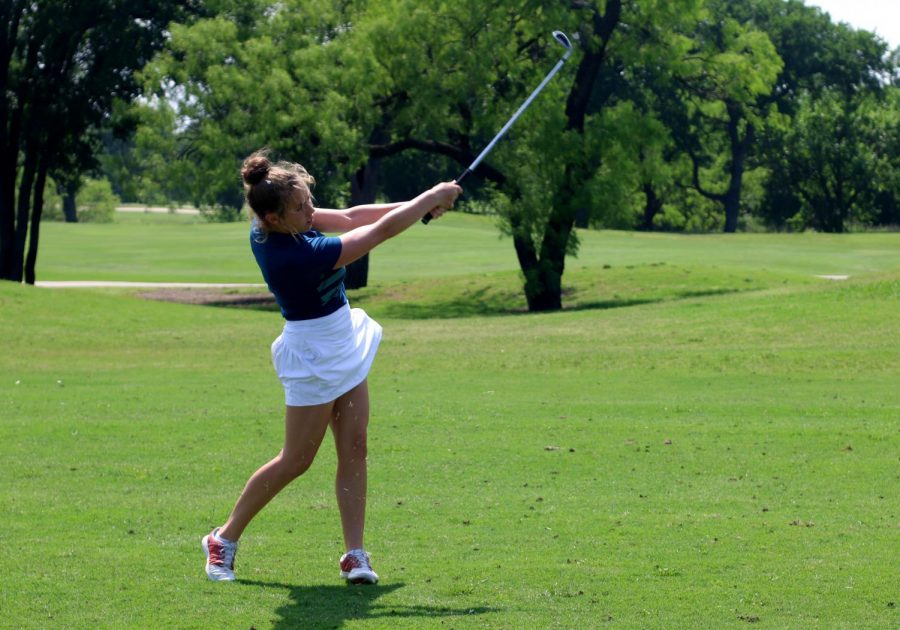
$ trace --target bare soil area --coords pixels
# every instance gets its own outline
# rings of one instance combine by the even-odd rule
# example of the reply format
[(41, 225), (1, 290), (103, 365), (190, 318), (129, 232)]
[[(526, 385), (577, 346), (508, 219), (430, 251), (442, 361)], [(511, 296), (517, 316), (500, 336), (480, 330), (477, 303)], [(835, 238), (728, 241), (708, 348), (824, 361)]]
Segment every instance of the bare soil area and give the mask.
[(266, 291), (244, 292), (236, 292), (230, 289), (209, 287), (211, 288), (162, 288), (136, 293), (137, 296), (145, 299), (179, 303), (197, 305), (241, 307), (276, 309), (277, 305), (272, 295)]

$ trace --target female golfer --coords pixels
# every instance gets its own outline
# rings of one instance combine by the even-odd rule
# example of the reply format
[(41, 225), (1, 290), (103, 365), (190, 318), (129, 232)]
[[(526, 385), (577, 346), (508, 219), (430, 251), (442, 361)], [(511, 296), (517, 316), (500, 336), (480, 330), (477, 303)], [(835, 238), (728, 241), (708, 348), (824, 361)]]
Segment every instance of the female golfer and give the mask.
[[(451, 207), (462, 189), (455, 183), (441, 183), (406, 203), (358, 206), (342, 211), (314, 208), (310, 187), (315, 181), (300, 164), (281, 162), (272, 164), (263, 150), (246, 158), (241, 171), (253, 220), (250, 237), (252, 251), (286, 321), (281, 335), (272, 344), (273, 364), (285, 390), (285, 436), (282, 451), (251, 475), (226, 522), (201, 539), (207, 559), (205, 570), (211, 580), (234, 580), (234, 560), (239, 538), (254, 516), (281, 490), (311, 466), (328, 427), (332, 428), (337, 453), (336, 493), (346, 551), (339, 561), (341, 577), (352, 583), (376, 583), (379, 577), (372, 569), (363, 542), (367, 484), (367, 428), (369, 413), (367, 378), (383, 329), (360, 309), (350, 309), (343, 286), (344, 267), (367, 253), (379, 244), (409, 228), (430, 212), (435, 218)], [(324, 236), (320, 231), (341, 233), (339, 237)]]

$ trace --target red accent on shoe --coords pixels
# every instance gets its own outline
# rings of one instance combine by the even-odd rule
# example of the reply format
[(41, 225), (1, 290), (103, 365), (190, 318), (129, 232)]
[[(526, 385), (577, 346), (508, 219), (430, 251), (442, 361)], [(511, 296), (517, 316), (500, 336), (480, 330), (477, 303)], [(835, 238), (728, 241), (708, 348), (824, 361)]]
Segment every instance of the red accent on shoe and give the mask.
[(348, 580), (351, 584), (376, 584), (379, 580), (378, 575), (372, 570), (369, 555), (361, 550), (354, 550), (345, 554), (341, 557), (340, 561), (341, 577)]
[(340, 565), (341, 570), (348, 573), (355, 568), (359, 568), (361, 565), (358, 559), (354, 556), (350, 554), (346, 554), (344, 558), (341, 560)]
[[(209, 557), (208, 562), (213, 565), (220, 566), (225, 566), (224, 554), (225, 548), (223, 544), (218, 540), (216, 539), (215, 535), (211, 534), (208, 539), (208, 543)], [(233, 571), (234, 569), (234, 558), (232, 557), (230, 565), (227, 568)]]

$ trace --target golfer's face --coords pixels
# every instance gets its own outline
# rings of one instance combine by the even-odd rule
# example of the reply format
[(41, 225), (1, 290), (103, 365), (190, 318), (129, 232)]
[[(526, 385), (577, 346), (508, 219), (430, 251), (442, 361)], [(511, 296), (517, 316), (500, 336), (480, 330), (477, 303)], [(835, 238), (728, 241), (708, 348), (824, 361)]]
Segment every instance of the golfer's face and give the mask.
[(285, 225), (290, 231), (297, 232), (305, 232), (311, 229), (313, 217), (315, 211), (312, 202), (311, 196), (307, 193), (300, 197), (299, 203), (285, 212), (284, 221)]

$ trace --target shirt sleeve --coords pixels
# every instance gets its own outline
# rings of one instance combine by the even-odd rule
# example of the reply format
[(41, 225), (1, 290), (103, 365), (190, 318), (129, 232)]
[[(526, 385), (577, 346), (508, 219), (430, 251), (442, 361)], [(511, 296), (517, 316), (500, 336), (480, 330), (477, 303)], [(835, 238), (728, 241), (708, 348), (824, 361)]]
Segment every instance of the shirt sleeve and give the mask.
[(339, 257), (342, 250), (342, 244), (340, 238), (320, 235), (309, 238), (308, 242), (313, 254), (313, 258), (317, 271), (324, 273), (333, 269)]

